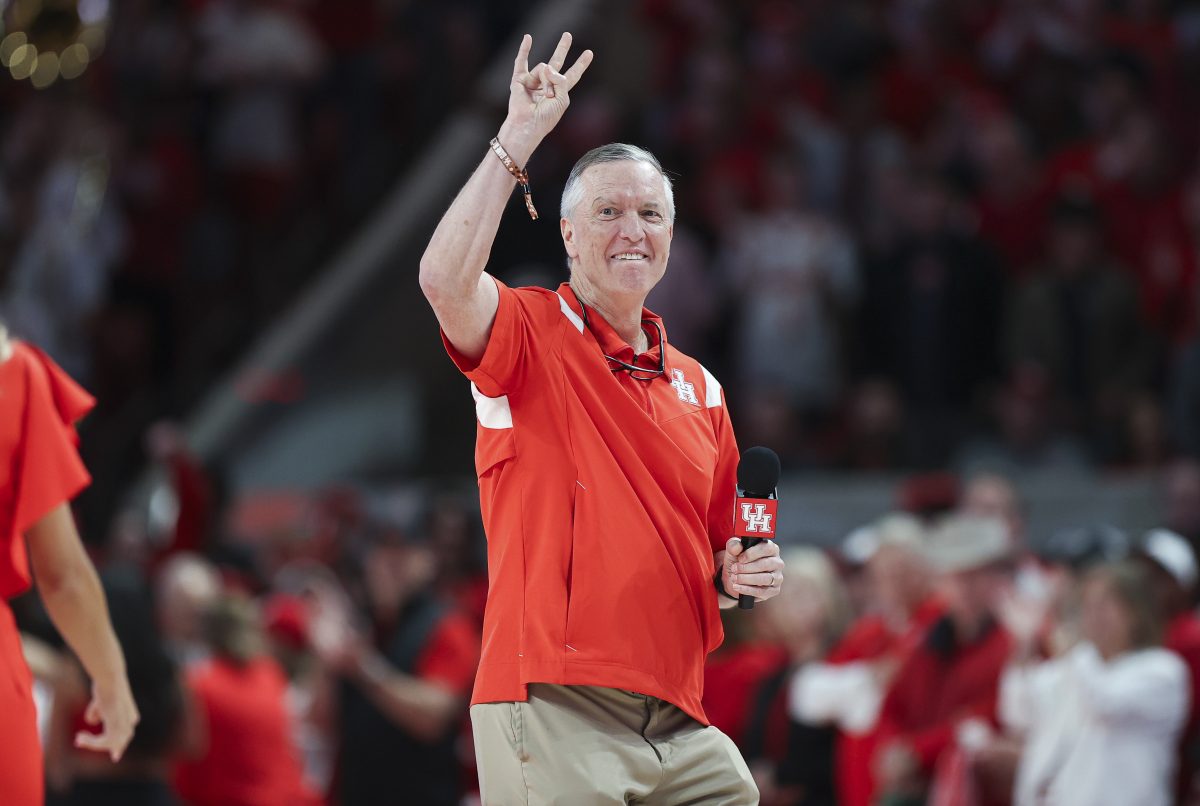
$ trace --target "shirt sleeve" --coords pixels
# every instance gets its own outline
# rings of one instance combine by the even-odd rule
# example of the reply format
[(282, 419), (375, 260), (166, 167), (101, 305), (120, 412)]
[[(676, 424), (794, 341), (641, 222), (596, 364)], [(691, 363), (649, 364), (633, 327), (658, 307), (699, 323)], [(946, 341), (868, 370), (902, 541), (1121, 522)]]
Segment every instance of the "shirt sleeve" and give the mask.
[(1164, 650), (1146, 650), (1133, 657), (1105, 663), (1092, 645), (1078, 647), (1069, 658), (1071, 676), (1086, 700), (1099, 718), (1110, 724), (1156, 733), (1174, 734), (1180, 730), (1187, 715), (1189, 704), (1187, 669), (1178, 657)]
[(418, 677), (426, 682), (438, 685), (456, 694), (466, 696), (472, 687), (480, 655), (480, 635), (471, 622), (461, 614), (453, 613), (442, 619), (433, 632), (427, 645), (417, 660), (415, 671)]
[(535, 358), (542, 343), (534, 336), (536, 313), (535, 307), (541, 302), (540, 295), (526, 290), (514, 290), (493, 277), (499, 293), (497, 310), (482, 357), (476, 362), (460, 353), (450, 342), (442, 330), (441, 335), (444, 347), (457, 368), (472, 381), (483, 395), (493, 398), (506, 394), (520, 385), (522, 377)]
[[(709, 413), (712, 418), (717, 437), (718, 456), (708, 514), (708, 527), (710, 543), (714, 554), (724, 550), (728, 541), (733, 534), (734, 520), (734, 508), (736, 497), (737, 471), (740, 458), (737, 444), (726, 406), (724, 392), (718, 385), (715, 392), (706, 388), (706, 399), (714, 401), (719, 398), (719, 405), (710, 406)], [(706, 370), (705, 375), (706, 385), (717, 383)]]
[(877, 723), (884, 693), (867, 662), (845, 664), (811, 663), (805, 665), (795, 673), (789, 695), (789, 712), (794, 720), (808, 724), (834, 724), (847, 733), (859, 735), (869, 732)]
[(11, 597), (29, 584), (28, 560), (22, 535), (57, 506), (73, 498), (90, 482), (90, 477), (78, 453), (74, 423), (92, 408), (95, 401), (46, 355), (27, 345), (20, 344), (10, 361), (22, 361), (24, 371), (24, 400), (20, 440), (17, 446), (14, 465), (14, 495), (11, 526), (7, 533), (1, 561), (5, 567), (0, 577), (0, 595)]
[(998, 716), (1000, 723), (1008, 730), (1019, 735), (1027, 734), (1037, 720), (1052, 706), (1052, 694), (1062, 677), (1063, 665), (1061, 659), (1037, 663), (1008, 665), (1002, 674), (999, 691)]

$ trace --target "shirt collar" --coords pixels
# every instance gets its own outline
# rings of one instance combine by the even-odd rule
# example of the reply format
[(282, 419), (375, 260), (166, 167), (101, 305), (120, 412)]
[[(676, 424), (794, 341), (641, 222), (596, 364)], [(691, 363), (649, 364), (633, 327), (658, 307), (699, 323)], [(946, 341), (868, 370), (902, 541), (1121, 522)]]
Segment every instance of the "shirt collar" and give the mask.
[[(558, 289), (558, 294), (565, 300), (572, 311), (586, 319), (587, 326), (599, 344), (603, 353), (626, 362), (633, 363), (634, 353), (633, 348), (625, 342), (595, 308), (588, 307), (585, 318), (583, 307), (568, 283), (563, 282)], [(641, 314), (643, 330), (648, 336), (649, 349), (640, 355), (639, 366), (648, 366), (652, 362), (657, 362), (663, 345), (669, 343), (661, 317), (643, 306)], [(658, 343), (661, 332), (663, 344)], [(657, 328), (649, 322), (657, 324)]]

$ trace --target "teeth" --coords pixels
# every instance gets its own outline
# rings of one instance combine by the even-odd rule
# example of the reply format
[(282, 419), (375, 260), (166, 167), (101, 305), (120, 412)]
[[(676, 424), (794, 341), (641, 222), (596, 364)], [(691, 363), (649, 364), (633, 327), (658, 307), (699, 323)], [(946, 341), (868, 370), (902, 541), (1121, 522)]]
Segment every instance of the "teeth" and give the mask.
[(622, 253), (624, 254), (617, 255), (615, 259), (626, 260), (640, 260), (645, 258), (645, 256), (640, 254), (634, 253)]

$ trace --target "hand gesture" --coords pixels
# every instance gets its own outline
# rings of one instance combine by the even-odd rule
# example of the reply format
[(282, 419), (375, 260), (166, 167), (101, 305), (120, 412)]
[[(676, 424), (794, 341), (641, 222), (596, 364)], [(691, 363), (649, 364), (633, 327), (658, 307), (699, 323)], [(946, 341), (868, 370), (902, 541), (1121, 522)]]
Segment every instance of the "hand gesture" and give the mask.
[(1001, 592), (993, 609), (995, 615), (1020, 648), (1030, 648), (1035, 642), (1040, 632), (1046, 624), (1049, 614), (1048, 602), (1044, 599), (1030, 596), (1022, 596), (1012, 589), (1008, 589)]
[(335, 672), (344, 673), (352, 669), (367, 648), (366, 640), (354, 623), (353, 611), (345, 592), (333, 586), (324, 583), (315, 585), (309, 592), (309, 602), (311, 609), (311, 618), (308, 630), (308, 638), (313, 651), (323, 664)]
[(766, 540), (748, 549), (743, 549), (740, 539), (731, 537), (720, 561), (722, 566), (723, 586), (732, 597), (748, 593), (757, 601), (763, 601), (777, 595), (782, 588), (784, 564), (777, 543), (773, 540)]
[(114, 763), (120, 760), (133, 735), (134, 729), (140, 717), (127, 681), (123, 678), (111, 685), (93, 684), (92, 698), (85, 712), (86, 724), (103, 727), (99, 735), (83, 731), (77, 733), (75, 739), (76, 747), (89, 750), (108, 753)]
[(592, 62), (593, 52), (586, 49), (565, 73), (561, 72), (572, 42), (571, 33), (564, 33), (549, 61), (540, 63), (529, 69), (528, 58), (532, 45), (532, 37), (527, 34), (523, 37), (514, 64), (507, 119), (504, 126), (508, 140), (501, 143), (520, 160), (526, 159), (533, 149), (559, 122), (570, 102), (569, 93)]

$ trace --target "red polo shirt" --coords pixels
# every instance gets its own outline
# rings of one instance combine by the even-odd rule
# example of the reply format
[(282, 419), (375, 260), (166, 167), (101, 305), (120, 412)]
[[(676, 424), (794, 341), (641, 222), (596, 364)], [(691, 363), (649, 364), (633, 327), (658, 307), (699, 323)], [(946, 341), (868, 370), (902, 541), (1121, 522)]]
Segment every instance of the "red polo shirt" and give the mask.
[(632, 363), (635, 354), (595, 310), (585, 313), (566, 283), (557, 292), (536, 288), (510, 289), (498, 281), (499, 307), (484, 355), (476, 365), (445, 343), (451, 357), (472, 383), (478, 421), (476, 462), (489, 559), (489, 592), (484, 621), (482, 657), (471, 702), (524, 701), (529, 682), (624, 688), (666, 700), (706, 723), (701, 701), (704, 658), (723, 638), (713, 583), (714, 553), (723, 549), (731, 533), (738, 453), (719, 384), (699, 363), (658, 340), (662, 321), (644, 309), (651, 349), (636, 359), (639, 366), (656, 368), (664, 347), (666, 372), (651, 380), (638, 380), (625, 371), (613, 372), (604, 354)]

